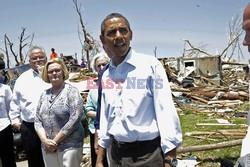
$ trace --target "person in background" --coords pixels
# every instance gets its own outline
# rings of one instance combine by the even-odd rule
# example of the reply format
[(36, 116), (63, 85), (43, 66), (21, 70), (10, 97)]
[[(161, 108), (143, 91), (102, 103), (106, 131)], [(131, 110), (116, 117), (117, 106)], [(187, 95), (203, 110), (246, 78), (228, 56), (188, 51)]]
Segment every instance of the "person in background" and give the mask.
[(52, 87), (44, 91), (41, 96), (38, 103), (36, 115), (35, 120), (35, 127), (36, 131), (42, 142), (42, 151), (46, 167), (79, 167), (82, 159), (82, 155), (84, 135), (84, 130), (81, 123), (81, 119), (84, 115), (83, 114), (83, 100), (77, 88), (65, 82), (69, 77), (69, 73), (66, 66), (63, 61), (59, 58), (50, 59), (47, 64), (46, 64), (42, 73), (42, 78), (45, 82), (50, 83)]
[(32, 46), (28, 52), (29, 60), (30, 66), (31, 64), (31, 69), (21, 74), (16, 81), (14, 86), (12, 99), (10, 103), (10, 110), (9, 115), (13, 126), (16, 130), (21, 132), (21, 136), (22, 142), (28, 161), (29, 167), (44, 167), (41, 149), (41, 142), (34, 128), (34, 123), (36, 110), (39, 98), (41, 94), (45, 89), (49, 88), (50, 85), (42, 81), (39, 74), (39, 70), (47, 61), (47, 59), (45, 51), (42, 47), (38, 46)]
[(82, 61), (80, 65), (80, 68), (86, 68), (86, 66), (87, 62), (85, 60), (83, 56), (81, 60), (82, 60)]
[[(239, 156), (241, 156), (237, 161), (235, 165), (235, 167), (246, 167), (250, 166), (250, 111), (248, 111), (248, 120), (247, 122), (248, 126), (247, 133), (245, 137), (242, 142), (241, 155)], [(245, 8), (244, 12), (243, 13), (243, 20), (242, 27), (245, 32), (245, 37), (243, 41), (243, 45), (248, 47), (248, 51), (250, 52), (250, 3), (248, 3)], [(250, 93), (250, 85), (249, 87), (249, 95)]]
[[(11, 124), (10, 119), (8, 115), (9, 114), (10, 102), (12, 94), (12, 92), (9, 86), (2, 83), (0, 83), (0, 158), (2, 163), (2, 167), (16, 167), (13, 142), (13, 133)], [(5, 68), (5, 63), (4, 61), (0, 61), (0, 76), (2, 76), (3, 75), (2, 70), (6, 69)]]
[[(96, 116), (97, 105), (98, 93), (98, 89), (96, 88), (92, 89), (90, 89), (87, 99), (87, 104), (86, 102), (85, 109), (86, 115), (90, 118), (89, 127), (90, 136), (91, 152), (91, 158), (92, 166), (94, 167), (96, 164), (96, 159), (97, 157), (94, 145), (95, 143), (95, 128), (94, 124)], [(93, 59), (91, 63), (92, 67), (94, 69), (95, 73), (96, 71), (99, 75), (104, 66), (105, 67), (109, 62), (109, 57), (105, 54), (107, 53), (102, 52), (102, 53), (97, 54)], [(104, 166), (108, 166), (106, 159), (105, 162)], [(98, 84), (98, 80), (96, 80), (95, 82), (97, 86)]]
[(63, 59), (63, 53), (60, 53), (60, 58)]
[(51, 48), (51, 52), (52, 52), (50, 56), (50, 59), (57, 58), (58, 56), (58, 54), (56, 53), (54, 48)]
[(182, 135), (180, 123), (172, 98), (170, 86), (164, 69), (161, 63), (154, 57), (135, 52), (130, 46), (130, 42), (133, 34), (128, 21), (124, 16), (118, 13), (112, 13), (103, 20), (101, 27), (101, 33), (100, 38), (104, 46), (111, 52), (112, 58), (109, 67), (103, 74), (102, 79), (104, 86), (102, 90), (100, 118), (100, 126), (99, 145), (96, 166), (102, 167), (103, 156), (105, 152), (105, 148), (111, 147), (110, 167), (120, 166), (128, 167), (137, 166), (159, 166), (172, 167), (177, 165), (176, 154), (176, 150), (182, 141)]

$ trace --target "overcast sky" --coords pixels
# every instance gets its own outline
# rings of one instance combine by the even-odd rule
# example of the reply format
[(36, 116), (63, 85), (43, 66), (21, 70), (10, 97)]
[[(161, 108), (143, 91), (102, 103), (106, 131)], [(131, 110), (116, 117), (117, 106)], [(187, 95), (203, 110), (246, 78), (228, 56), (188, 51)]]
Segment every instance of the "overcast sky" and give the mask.
[[(182, 55), (184, 44), (183, 39), (188, 39), (194, 44), (207, 44), (206, 50), (213, 54), (222, 52), (227, 45), (229, 26), (229, 22), (235, 14), (240, 13), (242, 16), (242, 11), (249, 0), (127, 0), (123, 1), (119, 0), (78, 0), (82, 5), (82, 13), (87, 29), (94, 38), (99, 41), (100, 25), (105, 16), (112, 12), (118, 12), (127, 17), (130, 22), (133, 32), (133, 39), (131, 45), (137, 51), (153, 55), (153, 51), (156, 45), (158, 57), (178, 57)], [(34, 31), (35, 35), (33, 43), (39, 45), (43, 46), (49, 56), (51, 47), (55, 48), (57, 53), (62, 53), (65, 55), (81, 54), (81, 46), (78, 37), (79, 18), (74, 8), (71, 0), (1, 0), (0, 4), (1, 8), (0, 13), (0, 47), (4, 48), (3, 39), (5, 32), (14, 44), (15, 51), (18, 51), (18, 38), (21, 32), (21, 27), (26, 27), (26, 35), (31, 35)], [(249, 56), (246, 48), (242, 47), (246, 60)]]

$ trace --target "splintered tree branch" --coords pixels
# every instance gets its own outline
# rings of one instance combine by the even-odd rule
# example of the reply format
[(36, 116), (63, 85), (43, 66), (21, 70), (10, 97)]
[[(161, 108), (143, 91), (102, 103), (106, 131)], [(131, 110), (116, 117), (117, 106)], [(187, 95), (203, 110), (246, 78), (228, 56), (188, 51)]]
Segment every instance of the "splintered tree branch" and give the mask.
[(7, 58), (7, 63), (6, 61), (7, 67), (8, 68), (10, 68), (10, 64), (9, 66), (10, 62), (8, 52), (7, 42), (5, 37), (6, 35), (5, 33), (4, 38), (4, 43), (5, 49), (0, 48), (0, 50), (2, 50), (5, 54)]
[[(243, 34), (242, 25), (242, 21), (240, 19), (239, 13), (237, 13), (232, 19), (229, 23), (229, 38), (227, 46), (222, 52), (220, 55), (224, 58), (222, 59), (228, 58), (228, 62), (232, 58), (234, 54), (236, 49), (238, 49), (238, 58), (242, 57), (243, 59), (244, 57), (241, 48), (240, 44), (239, 46), (240, 41), (239, 39), (242, 34)], [(231, 50), (232, 49), (229, 55), (226, 54), (231, 46)]]
[(185, 40), (186, 43), (188, 43), (188, 45), (192, 48), (185, 51), (197, 51), (206, 55), (211, 56), (213, 55), (211, 54), (210, 54), (200, 48), (196, 47), (191, 44), (189, 40)]
[[(84, 24), (81, 12), (81, 6), (82, 5), (78, 6), (78, 0), (72, 0), (74, 4), (74, 7), (76, 11), (79, 16), (80, 22), (82, 29), (82, 30), (84, 37), (84, 42), (87, 43), (89, 42), (89, 40), (87, 36), (87, 33), (86, 28)], [(86, 49), (85, 52), (86, 52), (87, 62), (88, 69), (90, 69), (90, 61), (89, 54), (89, 50)]]
[[(223, 51), (218, 55), (216, 55), (220, 57), (223, 59), (228, 58), (228, 62), (233, 56), (237, 49), (238, 51), (238, 58), (242, 57), (243, 59), (244, 57), (241, 49), (241, 45), (239, 43), (241, 34), (242, 36), (243, 31), (241, 27), (242, 20), (241, 22), (239, 15), (240, 14), (236, 14), (232, 19), (231, 23), (230, 21), (229, 24), (229, 39), (227, 43), (227, 45)], [(184, 40), (185, 44), (187, 43), (190, 47), (190, 49), (185, 50), (186, 45), (184, 45), (184, 49), (183, 56), (192, 56), (195, 54), (201, 54), (201, 53), (209, 56), (213, 56), (213, 55), (203, 50), (201, 47), (192, 45), (190, 41), (188, 40)], [(230, 54), (229, 52), (230, 49)]]
[(9, 46), (11, 53), (12, 53), (17, 64), (15, 65), (19, 66), (19, 62), (17, 56), (14, 51), (13, 49), (13, 45), (14, 45), (10, 40), (6, 34), (5, 33), (5, 38), (7, 42), (7, 43)]
[[(31, 38), (31, 40), (29, 44), (29, 47), (30, 49), (33, 43), (34, 37), (35, 35), (33, 31)], [(25, 62), (28, 56), (28, 55), (26, 51), (25, 56), (24, 62)]]
[[(10, 68), (10, 61), (8, 52), (7, 41), (5, 37), (4, 37), (5, 51), (7, 59), (7, 67)], [(6, 37), (6, 34), (5, 35)]]
[(28, 44), (29, 43), (24, 43), (26, 40), (30, 38), (30, 35), (26, 37), (24, 37), (26, 28), (22, 27), (22, 31), (20, 36), (19, 39), (19, 52), (20, 62), (25, 62), (23, 60), (23, 56), (22, 52), (23, 48), (27, 46)]

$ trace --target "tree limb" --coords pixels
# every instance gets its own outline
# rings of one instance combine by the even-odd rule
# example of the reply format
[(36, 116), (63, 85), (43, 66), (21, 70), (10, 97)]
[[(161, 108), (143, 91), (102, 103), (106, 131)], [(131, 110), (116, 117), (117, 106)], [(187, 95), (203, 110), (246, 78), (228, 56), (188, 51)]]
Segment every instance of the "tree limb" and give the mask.
[(5, 35), (6, 43), (8, 44), (11, 52), (12, 53), (17, 64), (15, 65), (19, 66), (19, 62), (17, 56), (14, 51), (13, 49), (13, 45), (14, 45), (10, 40), (6, 34)]

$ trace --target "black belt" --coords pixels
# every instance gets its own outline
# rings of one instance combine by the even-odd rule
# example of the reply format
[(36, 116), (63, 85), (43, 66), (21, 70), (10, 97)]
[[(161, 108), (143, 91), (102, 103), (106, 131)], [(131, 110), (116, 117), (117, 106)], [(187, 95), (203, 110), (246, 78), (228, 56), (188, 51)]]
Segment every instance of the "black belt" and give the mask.
[(22, 121), (22, 125), (23, 124), (27, 127), (34, 127), (34, 122), (30, 122)]
[(113, 139), (114, 143), (118, 146), (118, 148), (124, 149), (137, 148), (141, 148), (146, 146), (158, 144), (160, 145), (160, 138), (159, 136), (155, 138), (156, 139), (142, 141), (128, 142), (123, 142), (117, 141), (114, 137)]

